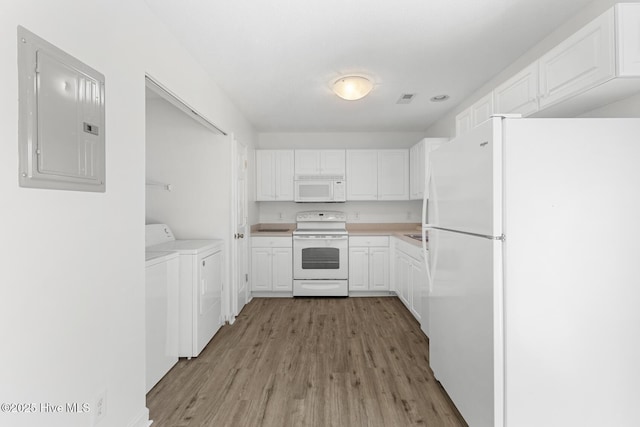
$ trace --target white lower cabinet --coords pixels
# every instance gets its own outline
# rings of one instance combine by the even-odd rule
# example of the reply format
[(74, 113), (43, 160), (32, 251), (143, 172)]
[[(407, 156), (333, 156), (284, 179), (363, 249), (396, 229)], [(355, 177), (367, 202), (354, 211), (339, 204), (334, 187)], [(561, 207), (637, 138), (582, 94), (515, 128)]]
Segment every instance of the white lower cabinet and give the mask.
[(423, 331), (428, 335), (428, 298), (429, 286), (425, 263), (424, 263), (421, 248), (398, 239), (394, 239), (393, 252), (393, 269), (392, 288), (407, 308), (420, 323)]
[(293, 288), (292, 239), (289, 237), (252, 237), (252, 268), (251, 287), (252, 291), (261, 292), (292, 292)]
[(349, 291), (389, 291), (389, 238), (386, 236), (358, 236), (349, 238)]

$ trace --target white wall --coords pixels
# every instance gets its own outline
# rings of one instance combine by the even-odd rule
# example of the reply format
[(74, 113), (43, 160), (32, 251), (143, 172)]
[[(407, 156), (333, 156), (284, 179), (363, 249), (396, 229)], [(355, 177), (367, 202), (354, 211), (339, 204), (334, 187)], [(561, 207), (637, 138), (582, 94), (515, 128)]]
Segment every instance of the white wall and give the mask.
[[(595, 0), (571, 19), (563, 24), (522, 55), (519, 59), (491, 79), (471, 96), (467, 98), (427, 129), (426, 134), (431, 137), (450, 136), (455, 136), (455, 116), (509, 78), (524, 68), (588, 23), (620, 1), (616, 0)], [(638, 111), (628, 104), (620, 104), (616, 114), (625, 114), (619, 117), (629, 117), (627, 110)], [(640, 0), (623, 0), (627, 3), (640, 3)], [(631, 117), (640, 117), (636, 114)]]
[(228, 242), (230, 230), (231, 148), (230, 138), (215, 134), (163, 99), (153, 98), (147, 100), (146, 111), (147, 115), (146, 152), (146, 181), (171, 184), (172, 190), (168, 191), (158, 187), (146, 186), (146, 223), (168, 223), (177, 239), (223, 239)]
[(345, 149), (358, 149), (409, 148), (425, 137), (424, 132), (319, 132), (298, 133), (259, 133), (257, 147), (263, 149)]
[(311, 210), (333, 210), (347, 213), (347, 222), (352, 223), (417, 223), (421, 221), (422, 201), (353, 201), (342, 203), (305, 203), (283, 202), (259, 202), (260, 208), (259, 223), (295, 223), (295, 216), (297, 212)]
[[(89, 403), (94, 411), (95, 399), (101, 391), (106, 390), (106, 417), (99, 425), (103, 427), (134, 427), (146, 425), (144, 366), (144, 226), (145, 202), (145, 72), (150, 74), (212, 121), (247, 145), (253, 145), (255, 136), (249, 124), (203, 70), (164, 28), (141, 0), (57, 0), (16, 0), (0, 2), (0, 75), (2, 83), (0, 141), (0, 219), (5, 228), (0, 251), (0, 322), (3, 326), (0, 377), (0, 402), (64, 404), (68, 402)], [(17, 138), (18, 134), (17, 25), (23, 26), (106, 75), (106, 192), (97, 194), (78, 192), (19, 188), (18, 182)], [(0, 426), (88, 427), (92, 414), (38, 414), (0, 414)]]
[(640, 118), (640, 93), (637, 94), (613, 103), (601, 107), (583, 114), (579, 117), (628, 118)]

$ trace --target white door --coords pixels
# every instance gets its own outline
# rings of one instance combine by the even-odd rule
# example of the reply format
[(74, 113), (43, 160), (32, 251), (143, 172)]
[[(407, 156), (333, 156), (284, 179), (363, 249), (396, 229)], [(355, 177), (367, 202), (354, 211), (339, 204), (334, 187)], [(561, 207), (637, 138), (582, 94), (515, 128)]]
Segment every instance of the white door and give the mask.
[(273, 248), (271, 257), (272, 287), (272, 291), (286, 291), (291, 292), (293, 289), (293, 278), (292, 255), (292, 248)]
[(294, 164), (295, 166), (295, 175), (318, 175), (320, 172), (320, 155), (319, 150), (295, 150), (294, 158), (295, 158)]
[(349, 249), (349, 291), (357, 291), (368, 290), (369, 276), (369, 250), (365, 247), (353, 247)]
[(369, 286), (370, 290), (383, 291), (389, 290), (389, 249), (381, 247), (373, 247), (369, 249)]
[(255, 150), (256, 168), (256, 201), (271, 201), (276, 200), (277, 193), (276, 182), (276, 166), (275, 157), (277, 156), (277, 152), (273, 150)]
[(322, 175), (345, 175), (345, 150), (320, 150), (320, 171)]
[(378, 186), (377, 181), (378, 177), (377, 170), (377, 150), (347, 150), (347, 169), (346, 173), (347, 191), (346, 200), (377, 200), (378, 190)]
[[(400, 150), (379, 150), (377, 157), (378, 170), (377, 197), (378, 200), (409, 200), (409, 154), (407, 149)], [(367, 166), (371, 169), (371, 164)]]
[(493, 297), (494, 275), (494, 246), (502, 244), (494, 240), (447, 231), (431, 230), (430, 235), (430, 246), (438, 255), (434, 264), (433, 289), (429, 299), (430, 365), (436, 378), (443, 386), (458, 409), (470, 426), (485, 427), (494, 427), (494, 324)]
[(500, 133), (501, 118), (494, 118), (472, 129), (449, 144), (444, 144), (431, 154), (431, 192), (429, 200), (429, 221), (436, 227), (486, 235), (500, 235), (502, 231), (500, 209), (495, 206), (501, 206), (501, 179), (499, 175), (501, 162), (498, 158), (501, 152), (501, 137), (494, 138), (494, 134)]
[(232, 322), (242, 309), (249, 299), (248, 279), (248, 248), (246, 235), (248, 237), (247, 216), (247, 148), (233, 139), (233, 148), (235, 164), (234, 172), (233, 189), (234, 201), (232, 205), (234, 210), (233, 215), (233, 229), (232, 250), (234, 260), (232, 264), (232, 283), (229, 301), (230, 305), (229, 321)]
[(251, 260), (252, 264), (252, 291), (272, 291), (272, 248), (253, 248)]

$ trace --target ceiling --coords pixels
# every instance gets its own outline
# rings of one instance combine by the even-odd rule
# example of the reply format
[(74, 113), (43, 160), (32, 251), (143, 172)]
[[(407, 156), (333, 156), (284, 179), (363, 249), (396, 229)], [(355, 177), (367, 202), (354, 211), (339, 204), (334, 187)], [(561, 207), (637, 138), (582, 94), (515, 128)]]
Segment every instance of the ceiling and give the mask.
[[(255, 0), (145, 0), (149, 6), (211, 75), (259, 132), (423, 131), (592, 0), (271, 0), (267, 1)], [(364, 74), (373, 79), (375, 86), (371, 94), (359, 101), (344, 101), (331, 92), (330, 85), (339, 75)], [(396, 104), (404, 93), (417, 94), (410, 104)], [(442, 94), (450, 95), (448, 102), (431, 103), (429, 98)]]

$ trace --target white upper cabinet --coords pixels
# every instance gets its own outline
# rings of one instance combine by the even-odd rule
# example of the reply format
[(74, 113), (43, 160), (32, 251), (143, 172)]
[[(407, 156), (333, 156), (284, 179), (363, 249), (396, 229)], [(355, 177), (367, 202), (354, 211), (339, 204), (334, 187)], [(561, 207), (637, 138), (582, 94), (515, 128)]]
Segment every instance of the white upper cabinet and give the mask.
[(293, 150), (256, 150), (256, 201), (294, 201), (294, 155)]
[(422, 140), (410, 148), (409, 154), (410, 162), (410, 200), (422, 199), (424, 193), (425, 167), (425, 142)]
[(461, 135), (465, 133), (471, 129), (471, 108), (467, 108), (456, 116), (456, 134), (457, 136)]
[(346, 200), (377, 200), (378, 190), (378, 181), (377, 162), (378, 150), (347, 150), (346, 154), (347, 164), (346, 177), (347, 191)]
[(346, 177), (347, 189), (347, 200), (409, 200), (409, 152), (405, 149), (391, 150), (347, 150), (347, 173)]
[(344, 176), (345, 172), (345, 150), (295, 150), (295, 175), (335, 175)]
[[(497, 87), (489, 94), (456, 116), (456, 135), (460, 135), (477, 125), (491, 114), (520, 114), (524, 116), (551, 117), (573, 117), (628, 96), (640, 91), (640, 3), (619, 3), (582, 28), (527, 67)], [(489, 95), (495, 104), (491, 106)]]
[(490, 118), (493, 113), (494, 115), (494, 107), (493, 92), (490, 92), (475, 103), (471, 107), (471, 126), (473, 127), (477, 126)]
[(614, 10), (611, 9), (568, 38), (539, 59), (540, 75), (540, 107), (542, 108), (555, 103), (584, 90), (604, 82), (615, 76), (615, 57)]
[(409, 200), (409, 152), (405, 149), (399, 149), (397, 150), (378, 150), (378, 200)]
[(464, 134), (470, 129), (489, 119), (492, 114), (494, 114), (494, 110), (493, 91), (492, 91), (474, 103), (474, 104), (463, 111), (456, 116), (456, 135), (458, 136)]
[(499, 86), (494, 90), (495, 112), (498, 114), (508, 114), (517, 113), (527, 116), (537, 112), (539, 108), (538, 99), (538, 61), (536, 61)]
[(616, 15), (617, 25), (616, 38), (618, 42), (618, 75), (622, 77), (631, 76), (640, 76), (640, 5), (627, 3), (616, 4)]

